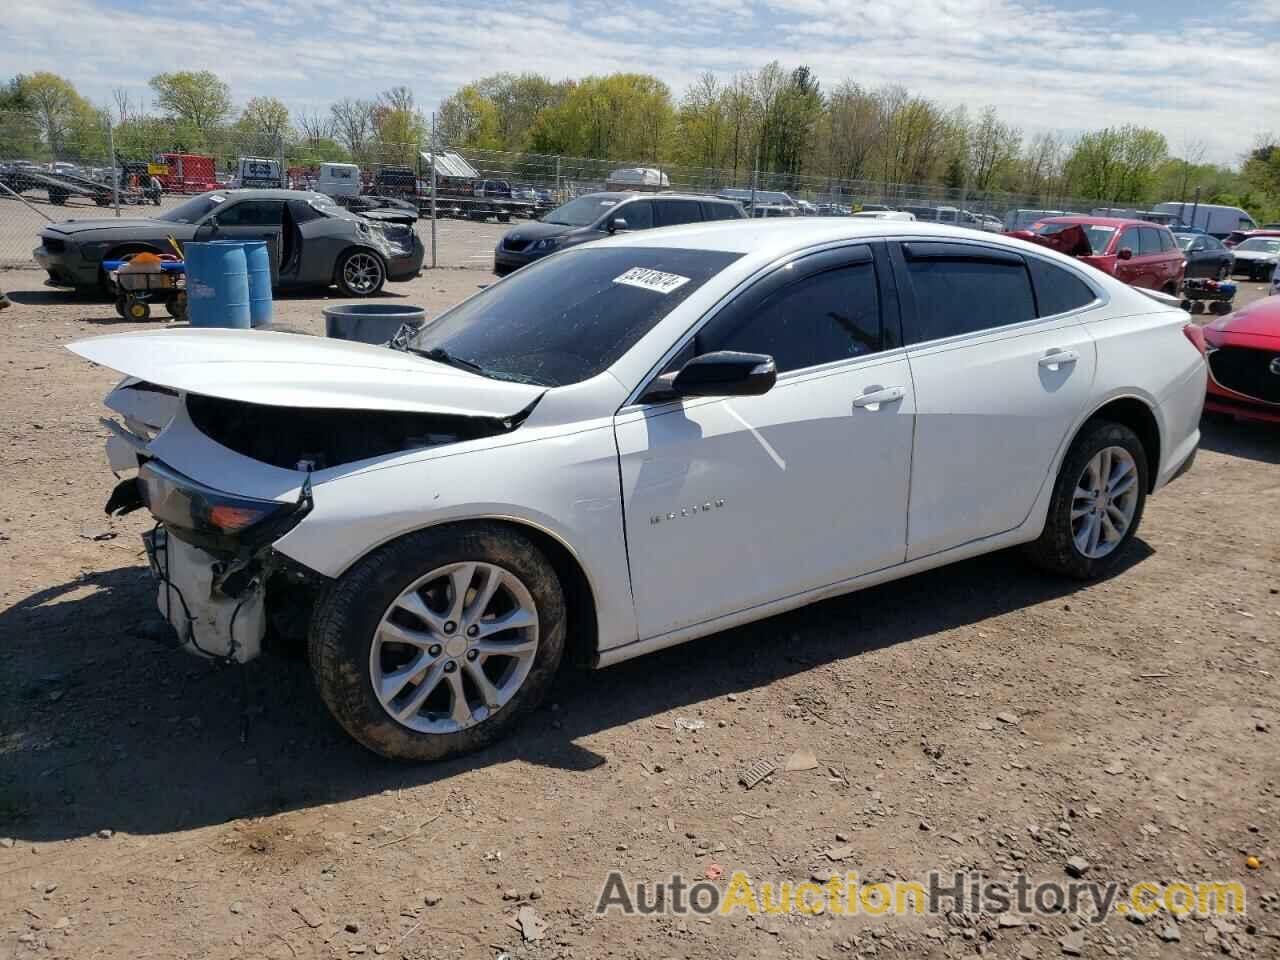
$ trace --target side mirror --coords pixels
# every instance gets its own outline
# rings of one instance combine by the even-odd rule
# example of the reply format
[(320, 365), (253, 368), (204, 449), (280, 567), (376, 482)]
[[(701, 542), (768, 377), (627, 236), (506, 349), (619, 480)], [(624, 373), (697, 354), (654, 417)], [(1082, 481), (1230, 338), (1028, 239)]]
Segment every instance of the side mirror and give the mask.
[(671, 391), (677, 396), (685, 397), (754, 396), (766, 393), (775, 385), (777, 374), (773, 358), (767, 355), (729, 351), (718, 351), (694, 357), (677, 373), (671, 383)]
[(620, 231), (626, 231), (628, 228), (627, 221), (622, 218), (614, 218), (609, 221), (607, 229), (610, 234)]
[(1117, 259), (1124, 261), (1130, 260), (1133, 256), (1132, 248), (1124, 247), (1117, 252)]

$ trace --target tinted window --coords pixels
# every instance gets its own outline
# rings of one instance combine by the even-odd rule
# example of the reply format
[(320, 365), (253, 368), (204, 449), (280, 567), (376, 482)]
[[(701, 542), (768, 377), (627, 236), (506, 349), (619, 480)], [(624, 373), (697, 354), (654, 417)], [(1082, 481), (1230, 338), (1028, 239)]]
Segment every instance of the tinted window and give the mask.
[(574, 199), (550, 212), (543, 218), (543, 222), (573, 226), (586, 226), (594, 223), (611, 208), (617, 205), (618, 201), (616, 197), (589, 195)]
[(245, 201), (219, 209), (218, 222), (223, 226), (280, 226), (282, 221), (283, 201)]
[(1203, 241), (1206, 249), (1211, 250), (1218, 250), (1222, 248), (1221, 242), (1217, 239), (1211, 236), (1204, 236)]
[(994, 261), (939, 258), (915, 259), (907, 258), (906, 265), (914, 295), (916, 315), (906, 331), (907, 344), (916, 343), (1023, 322), (1037, 317), (1027, 268), (1021, 259)]
[(1160, 238), (1160, 231), (1150, 227), (1143, 227), (1138, 229), (1139, 237), (1139, 247), (1134, 253), (1141, 255), (1149, 255), (1161, 252), (1162, 248)]
[(1039, 315), (1045, 317), (1067, 312), (1087, 305), (1096, 299), (1095, 294), (1084, 282), (1068, 270), (1034, 257), (1029, 257), (1027, 263), (1034, 287)]
[(715, 220), (738, 219), (740, 215), (735, 205), (726, 203), (702, 202), (703, 219), (709, 221)]
[(697, 201), (689, 200), (662, 200), (656, 202), (657, 212), (657, 226), (665, 226), (700, 222), (702, 218), (700, 205)]
[(1161, 250), (1166, 252), (1175, 249), (1176, 245), (1171, 234), (1167, 231), (1162, 230), (1158, 231)]
[(1114, 251), (1118, 253), (1120, 249), (1129, 248), (1136, 256), (1139, 252), (1139, 237), (1137, 228), (1129, 228), (1122, 231)]
[(323, 215), (320, 213), (306, 201), (298, 200), (288, 200), (289, 213), (295, 223), (302, 223), (319, 218)]
[(773, 357), (779, 372), (804, 368), (876, 352), (880, 347), (880, 315), (874, 265), (867, 261), (804, 277), (773, 291), (762, 302), (750, 298), (741, 308), (732, 307), (697, 338), (696, 353), (727, 350), (767, 354)]
[(409, 345), (418, 353), (443, 348), (450, 356), (478, 365), (487, 376), (553, 386), (580, 382), (603, 372), (674, 308), (741, 255), (717, 251), (588, 245), (532, 264), (456, 306), (426, 326)]
[(616, 209), (614, 216), (625, 220), (627, 224), (627, 229), (632, 230), (648, 229), (654, 227), (652, 204), (648, 201), (641, 200), (627, 203)]

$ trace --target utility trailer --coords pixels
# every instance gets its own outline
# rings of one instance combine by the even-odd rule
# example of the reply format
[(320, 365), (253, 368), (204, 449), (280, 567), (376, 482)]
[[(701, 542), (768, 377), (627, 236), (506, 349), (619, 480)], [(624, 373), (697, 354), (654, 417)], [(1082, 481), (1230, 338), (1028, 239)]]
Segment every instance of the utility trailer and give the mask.
[[(510, 182), (503, 179), (485, 178), (456, 152), (445, 152), (435, 156), (435, 172), (436, 186), (435, 203), (437, 215), (482, 221), (492, 217), (501, 222), (509, 222), (513, 216), (533, 217), (538, 206), (534, 201), (513, 198)], [(420, 157), (420, 173), (427, 182), (426, 195), (419, 195), (419, 202), (424, 213), (429, 213), (431, 206), (430, 181), (432, 154), (423, 151)]]
[(84, 197), (103, 207), (111, 205), (113, 196), (111, 186), (69, 172), (55, 172), (32, 166), (15, 165), (0, 171), (0, 180), (13, 191), (20, 194), (29, 190), (44, 190), (51, 204), (64, 206), (71, 197)]

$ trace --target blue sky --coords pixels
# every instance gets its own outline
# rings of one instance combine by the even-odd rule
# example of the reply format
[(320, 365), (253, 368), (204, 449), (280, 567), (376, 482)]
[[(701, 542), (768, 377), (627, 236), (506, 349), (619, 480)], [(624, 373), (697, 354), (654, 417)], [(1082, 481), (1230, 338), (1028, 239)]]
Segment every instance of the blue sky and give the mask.
[(666, 0), (558, 0), (518, 4), (481, 0), (464, 4), (425, 0), (379, 0), (371, 4), (340, 0), (60, 0), (55, 5), (19, 4), (6, 18), (9, 35), (0, 59), (0, 75), (48, 69), (69, 77), (88, 98), (104, 104), (118, 85), (150, 100), (145, 80), (158, 71), (211, 68), (229, 82), (237, 105), (255, 94), (277, 95), (295, 111), (321, 108), (343, 96), (366, 97), (395, 84), (409, 85), (427, 112), (462, 83), (501, 70), (541, 72), (555, 79), (621, 70), (652, 72), (669, 83), (677, 97), (703, 69), (727, 75), (777, 59), (787, 66), (808, 63), (828, 90), (845, 77), (870, 87), (893, 82), (975, 112), (988, 103), (1029, 134), (1050, 129), (1068, 132), (1130, 122), (1161, 129), (1175, 153), (1192, 140), (1206, 143), (1208, 159), (1234, 163), (1264, 129), (1280, 130), (1280, 4), (1230, 0), (1217, 4), (1136, 0), (1109, 7), (1087, 0), (923, 0), (891, 4), (854, 0)]

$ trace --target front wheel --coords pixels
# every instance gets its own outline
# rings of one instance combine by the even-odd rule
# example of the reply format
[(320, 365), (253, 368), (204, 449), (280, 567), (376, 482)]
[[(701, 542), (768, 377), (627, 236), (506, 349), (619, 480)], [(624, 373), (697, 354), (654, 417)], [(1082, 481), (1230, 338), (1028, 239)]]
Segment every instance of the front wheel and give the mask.
[(376, 254), (367, 250), (353, 250), (343, 255), (337, 266), (336, 275), (337, 284), (345, 295), (356, 297), (367, 297), (379, 293), (385, 284), (386, 272), (381, 258)]
[(436, 760), (476, 750), (497, 740), (544, 697), (562, 658), (566, 628), (564, 592), (553, 567), (534, 543), (518, 532), (495, 523), (438, 527), (410, 534), (372, 553), (341, 577), (318, 602), (310, 628), (310, 659), (320, 693), (336, 720), (362, 745), (386, 757), (411, 760)]
[(1031, 560), (1043, 569), (1080, 579), (1090, 579), (1103, 575), (1116, 564), (1141, 522), (1148, 485), (1148, 464), (1144, 448), (1136, 434), (1127, 426), (1106, 421), (1097, 421), (1087, 426), (1071, 445), (1058, 476), (1041, 537), (1027, 547)]

